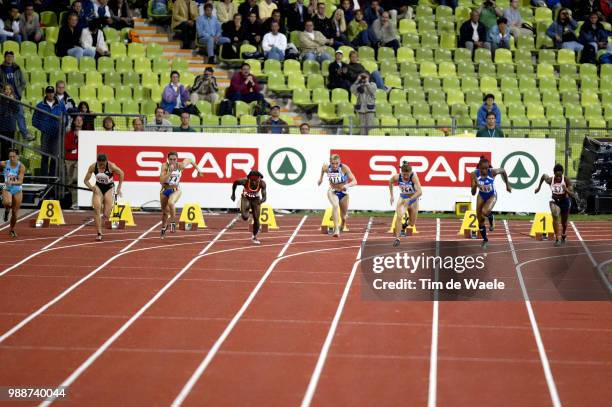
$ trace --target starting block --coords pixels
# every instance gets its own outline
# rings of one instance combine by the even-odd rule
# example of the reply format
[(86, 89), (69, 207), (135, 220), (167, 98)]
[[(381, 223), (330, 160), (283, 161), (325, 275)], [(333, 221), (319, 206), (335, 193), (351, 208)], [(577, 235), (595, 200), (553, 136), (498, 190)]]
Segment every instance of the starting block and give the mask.
[(466, 238), (471, 239), (475, 239), (479, 237), (478, 219), (477, 218), (476, 211), (472, 210), (469, 210), (465, 212), (464, 216), (459, 233), (457, 234), (462, 235)]
[(186, 231), (197, 231), (198, 229), (198, 223), (187, 223), (183, 221), (180, 221), (179, 224), (179, 230)]
[[(130, 205), (126, 203), (115, 203), (110, 218), (108, 222), (115, 223), (117, 224), (117, 228), (112, 226), (112, 224), (110, 228), (115, 229), (123, 229), (127, 226), (136, 226)], [(119, 224), (123, 221), (123, 225)]]
[(535, 213), (533, 221), (529, 235), (537, 240), (548, 240), (554, 238), (554, 231), (552, 215), (549, 213)]
[[(405, 235), (407, 236), (411, 236), (419, 233), (416, 228), (416, 224), (415, 226), (408, 226), (405, 230)], [(394, 233), (397, 219), (397, 215), (395, 212), (394, 215), (392, 222), (388, 231), (388, 233)], [(405, 212), (402, 218), (402, 223), (406, 223), (407, 222), (409, 217), (408, 212)]]
[[(34, 227), (49, 227), (49, 225), (64, 225), (65, 223), (62, 212), (60, 204), (58, 200), (44, 200), (41, 205), (41, 207), (37, 218), (33, 224)], [(47, 223), (44, 223), (46, 219)], [(48, 226), (43, 226), (46, 224)]]
[(35, 219), (32, 219), (30, 222), (31, 227), (40, 228), (48, 228), (50, 227), (50, 223), (49, 219), (43, 219), (39, 220)]
[[(260, 223), (260, 232), (268, 232), (269, 229), (279, 229), (275, 219), (275, 215), (272, 207), (268, 204), (262, 204), (260, 207), (259, 221)], [(249, 225), (249, 231), (252, 232), (253, 230), (253, 222), (254, 221), (250, 220)]]
[(194, 231), (200, 228), (206, 228), (206, 226), (202, 213), (201, 207), (196, 203), (188, 203), (182, 208), (180, 217), (179, 222), (179, 229), (181, 230), (190, 231), (188, 230)]
[[(332, 207), (328, 207), (325, 211), (322, 222), (321, 227), (321, 234), (329, 234), (333, 233), (334, 226), (332, 214)], [(348, 232), (349, 230), (348, 226), (345, 222), (343, 232)], [(340, 214), (338, 209), (337, 214), (337, 218), (340, 222)]]
[(103, 226), (107, 229), (124, 229), (127, 225), (126, 221), (122, 220), (118, 220), (111, 218), (111, 220), (106, 220)]

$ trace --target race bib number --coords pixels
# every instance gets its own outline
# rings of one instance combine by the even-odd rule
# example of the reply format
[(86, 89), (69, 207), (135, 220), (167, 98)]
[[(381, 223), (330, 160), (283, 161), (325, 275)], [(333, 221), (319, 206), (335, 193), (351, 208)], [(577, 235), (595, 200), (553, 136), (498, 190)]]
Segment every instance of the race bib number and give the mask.
[(563, 186), (561, 185), (554, 185), (550, 188), (552, 189), (552, 193), (555, 194), (559, 195), (564, 193)]
[(480, 191), (487, 193), (492, 191), (493, 188), (492, 185), (488, 185), (482, 184), (480, 186)]

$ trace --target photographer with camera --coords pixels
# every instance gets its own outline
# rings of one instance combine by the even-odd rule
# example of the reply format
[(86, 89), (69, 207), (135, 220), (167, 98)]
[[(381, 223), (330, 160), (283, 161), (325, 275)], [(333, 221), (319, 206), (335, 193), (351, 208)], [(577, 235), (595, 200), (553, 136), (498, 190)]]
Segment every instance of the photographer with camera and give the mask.
[(481, 7), (477, 10), (480, 12), (480, 19), (481, 23), (486, 27), (487, 32), (496, 25), (498, 18), (503, 16), (503, 10), (496, 5), (495, 0), (483, 0)]
[(370, 81), (370, 75), (366, 72), (362, 72), (351, 86), (351, 93), (357, 96), (357, 102), (355, 106), (355, 110), (358, 115), (360, 123), (362, 135), (367, 135), (369, 128), (374, 127), (376, 92), (377, 88), (375, 84)]

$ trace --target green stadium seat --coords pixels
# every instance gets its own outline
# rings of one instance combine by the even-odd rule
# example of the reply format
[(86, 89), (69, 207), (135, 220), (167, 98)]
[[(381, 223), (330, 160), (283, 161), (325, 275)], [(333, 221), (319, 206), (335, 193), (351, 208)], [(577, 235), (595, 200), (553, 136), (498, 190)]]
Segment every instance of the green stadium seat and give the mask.
[(104, 113), (108, 114), (113, 113), (118, 114), (122, 112), (122, 107), (120, 102), (116, 100), (111, 100), (104, 103)]
[[(414, 53), (413, 49), (406, 47), (401, 47), (398, 49), (397, 56), (397, 62), (401, 64), (401, 63), (406, 62), (414, 63), (415, 61)], [(402, 21), (404, 20), (399, 20)]]
[[(257, 119), (255, 116), (249, 115), (242, 115), (240, 118), (241, 132), (248, 133), (257, 133)], [(249, 126), (245, 128), (244, 127), (244, 126)]]
[(284, 61), (283, 72), (285, 76), (300, 75), (302, 74), (300, 63), (298, 60), (289, 59)]
[(552, 21), (552, 10), (546, 7), (537, 7), (535, 10), (535, 15), (534, 15), (536, 23), (537, 22), (543, 22), (547, 24), (545, 25), (549, 25)]
[(563, 78), (563, 79), (559, 81), (559, 86), (558, 88), (559, 92), (576, 92), (577, 90), (577, 85), (575, 80), (570, 78)]
[(143, 56), (139, 56), (134, 59), (134, 71), (138, 73), (142, 74), (146, 72), (152, 72), (151, 66), (151, 62), (147, 57)]
[(416, 22), (416, 21), (409, 19), (401, 19), (399, 22), (399, 26), (398, 31), (400, 35), (406, 34), (409, 33), (417, 33)]
[(202, 117), (202, 124), (205, 126), (210, 126), (203, 129), (205, 131), (214, 131), (219, 125), (219, 117), (215, 115), (211, 115), (205, 114)]
[(426, 32), (425, 34), (421, 35), (420, 39), (420, 43), (422, 47), (433, 49), (437, 49), (439, 46), (439, 39), (438, 35), (435, 34), (435, 32)]
[(430, 61), (425, 61), (421, 63), (420, 68), (420, 75), (422, 78), (429, 77), (437, 77), (437, 67), (435, 63)]
[(304, 60), (302, 70), (304, 75), (315, 74), (320, 74), (320, 65), (317, 61), (309, 60)]
[(433, 89), (427, 92), (427, 97), (430, 104), (437, 103), (445, 103), (446, 99), (446, 94), (440, 89)]
[(433, 77), (425, 77), (423, 80), (423, 89), (424, 91), (437, 90), (441, 89), (441, 84), (440, 79)]
[(404, 62), (400, 64), (400, 75), (403, 77), (410, 76), (408, 77), (418, 78), (418, 65), (415, 63)]
[(452, 53), (450, 50), (444, 49), (439, 48), (434, 50), (434, 61), (439, 64), (443, 62), (448, 62), (453, 63)]
[(457, 76), (455, 64), (452, 62), (443, 62), (439, 64), (439, 76), (442, 78), (455, 77)]
[(533, 36), (529, 35), (521, 35), (518, 39), (517, 43), (517, 47), (522, 50), (530, 51), (535, 49), (535, 41)]
[(490, 63), (492, 62), (491, 51), (487, 49), (483, 48), (478, 48), (474, 53), (474, 62), (475, 64), (486, 63)]
[(431, 106), (432, 115), (434, 118), (443, 117), (448, 117), (449, 115), (449, 108), (447, 104), (445, 103), (433, 103)]
[[(138, 103), (133, 100), (124, 100), (121, 104), (122, 108), (121, 112), (124, 114), (139, 114), (140, 112), (139, 103)], [(197, 123), (199, 126), (199, 117), (196, 115), (191, 115), (192, 119), (197, 117)], [(129, 123), (131, 126), (131, 122), (133, 118), (128, 118)]]
[(546, 63), (539, 63), (537, 66), (537, 76), (540, 80), (548, 78), (550, 78), (554, 79), (554, 69), (553, 65)]
[(54, 46), (57, 42), (59, 31), (59, 27), (55, 26), (51, 26), (51, 27), (48, 26), (44, 28), (44, 30), (45, 40), (48, 42), (47, 47), (54, 47)]
[(133, 60), (130, 58), (126, 56), (120, 56), (115, 58), (115, 68), (116, 72), (124, 74), (125, 73), (131, 72), (134, 70), (133, 65)]
[(400, 89), (402, 88), (402, 81), (400, 77), (396, 74), (386, 74), (384, 78), (385, 86), (389, 88), (393, 88)]
[(462, 104), (465, 103), (465, 97), (464, 93), (460, 90), (456, 89), (449, 89), (446, 93), (446, 97), (447, 97), (446, 101), (448, 105), (458, 104)]
[[(454, 32), (451, 33), (447, 32), (442, 32), (440, 36), (440, 46), (442, 49), (451, 50), (455, 50), (457, 49), (456, 44), (456, 36)], [(454, 61), (457, 62), (457, 60)]]
[(538, 104), (527, 104), (527, 117), (530, 119), (541, 118), (545, 117), (544, 111), (544, 107), (542, 105)]
[(176, 70), (180, 73), (188, 71), (189, 67), (188, 64), (188, 60), (176, 58), (172, 60), (172, 70)]
[(109, 50), (110, 48), (110, 54), (112, 58), (124, 57), (127, 55), (126, 51), (126, 47), (124, 43), (120, 42), (111, 42), (110, 45)]
[(44, 59), (44, 67), (45, 71), (49, 72), (54, 71), (60, 71), (60, 59), (56, 56), (46, 56)]
[(393, 117), (393, 110), (392, 105), (385, 101), (377, 101), (376, 106), (376, 116), (380, 118), (386, 116)]
[(338, 116), (344, 118), (351, 117), (355, 117), (354, 104), (350, 102), (339, 102), (336, 107)]
[(162, 58), (163, 54), (163, 47), (158, 43), (147, 43), (146, 46), (146, 55), (148, 59), (154, 60), (160, 58)]
[(105, 74), (111, 72), (115, 72), (114, 60), (109, 57), (100, 57), (97, 62), (98, 69), (97, 67), (98, 72)]
[(558, 51), (557, 58), (557, 63), (560, 64), (564, 64), (575, 65), (576, 63), (576, 57), (574, 51), (567, 49), (561, 49)]
[(519, 77), (524, 76), (533, 76), (534, 74), (534, 66), (532, 63), (522, 62), (524, 61), (519, 61), (516, 65), (516, 72)]
[(121, 74), (113, 71), (112, 72), (106, 73), (104, 75), (104, 83), (105, 85), (114, 86), (118, 86), (122, 84), (122, 79)]
[(498, 90), (497, 83), (497, 79), (494, 77), (487, 76), (483, 76), (480, 80), (480, 88), (483, 93), (493, 93), (497, 91)]
[(66, 73), (70, 72), (79, 71), (78, 62), (78, 61), (75, 57), (69, 56), (64, 56), (63, 58), (62, 56), (62, 61), (61, 65), (62, 67), (62, 71)]
[(103, 85), (98, 87), (98, 100), (103, 103), (105, 103), (115, 98), (114, 93), (114, 88), (111, 86), (107, 85)]
[(105, 27), (103, 30), (106, 42), (109, 43), (117, 43), (121, 42), (119, 31), (111, 27)]
[(330, 102), (323, 102), (319, 103), (317, 111), (319, 117), (322, 121), (327, 123), (330, 122), (335, 122), (338, 120), (338, 116), (336, 114), (336, 105)]
[(559, 74), (560, 78), (565, 78), (576, 79), (578, 76), (577, 69), (577, 65), (573, 64), (561, 64), (559, 67)]
[[(309, 74), (307, 78), (307, 88), (313, 90), (315, 89), (324, 87), (324, 80), (322, 75), (316, 74)], [(314, 98), (314, 93), (313, 96)]]
[(375, 52), (373, 48), (366, 46), (362, 46), (358, 48), (358, 54), (361, 62), (363, 62), (363, 60), (375, 60)]
[(70, 72), (64, 75), (66, 75), (66, 81), (69, 85), (78, 87), (84, 85), (85, 83), (85, 76), (83, 73), (77, 72)]
[(463, 62), (459, 62), (457, 65), (457, 70), (458, 76), (463, 78), (470, 77), (474, 77), (475, 75), (474, 64), (470, 62), (469, 63)]
[(420, 47), (420, 43), (419, 36), (415, 33), (406, 33), (408, 34), (403, 34), (401, 38), (401, 45), (409, 47), (413, 49), (417, 49)]
[[(287, 92), (290, 90), (286, 83), (285, 75), (281, 74), (275, 73), (268, 76), (268, 81), (267, 85), (269, 90), (276, 93), (282, 93)], [(292, 75), (295, 76), (297, 75)]]
[(444, 77), (443, 80), (442, 88), (446, 91), (452, 89), (457, 89), (457, 90), (461, 89), (461, 86), (460, 81), (458, 77)]
[(495, 51), (495, 63), (498, 64), (507, 64), (514, 65), (513, 59), (512, 56), (512, 52), (508, 49), (500, 48)]
[(312, 90), (312, 102), (315, 104), (319, 104), (326, 103), (330, 102), (330, 94), (329, 90), (323, 87), (317, 87)]
[(478, 89), (474, 89), (476, 90), (469, 90), (465, 92), (466, 99), (466, 103), (469, 104), (478, 104), (478, 106), (482, 105), (483, 101), (483, 97), (482, 92)]
[(42, 11), (40, 14), (40, 22), (41, 26), (48, 27), (57, 27), (58, 25), (58, 21), (56, 13), (52, 11)]
[(316, 104), (312, 102), (311, 95), (311, 91), (308, 89), (294, 89), (292, 100), (295, 105), (301, 108), (307, 108), (311, 107)]
[(479, 84), (478, 80), (474, 77), (460, 75), (461, 77), (461, 88), (464, 92), (468, 90), (478, 90), (479, 88)]
[(25, 69), (28, 71), (36, 70), (41, 71), (43, 70), (42, 58), (36, 55), (33, 55), (25, 57)]
[(393, 108), (394, 115), (395, 117), (410, 116), (412, 115), (412, 109), (410, 105), (405, 101), (401, 102), (393, 103), (391, 103)]
[[(123, 80), (122, 81), (123, 85), (135, 87), (136, 86), (140, 86), (140, 78), (138, 73), (131, 71), (130, 72), (124, 73), (122, 76)], [(188, 78), (182, 77), (181, 80), (184, 83), (189, 83), (189, 82), (185, 80)]]
[[(88, 86), (94, 86), (96, 87), (102, 85), (102, 76), (99, 72), (95, 71), (90, 71), (92, 72), (87, 72), (85, 76), (86, 79), (85, 84)], [(70, 74), (71, 72), (67, 73)], [(119, 112), (114, 112), (117, 113)]]
[(583, 114), (583, 110), (581, 106), (579, 105), (569, 104), (564, 106), (565, 112), (565, 116), (566, 118), (575, 119), (581, 119), (584, 117)]
[(132, 88), (128, 86), (119, 86), (115, 88), (115, 99), (120, 102), (123, 102), (128, 100), (132, 100)]
[(600, 104), (599, 98), (597, 92), (589, 91), (590, 90), (586, 90), (580, 93), (580, 101), (582, 106), (587, 106), (595, 104), (598, 105)]
[(45, 86), (48, 84), (47, 81), (47, 77), (46, 72), (45, 72), (41, 70), (33, 70), (29, 72), (28, 71), (29, 78), (28, 82), (32, 84), (35, 84), (39, 86)]
[(157, 59), (153, 59), (153, 72), (158, 73), (164, 72), (168, 72), (171, 70), (170, 65), (170, 60), (169, 60), (165, 58), (155, 58)]
[(384, 62), (395, 62), (396, 56), (395, 58), (395, 53), (393, 49), (388, 47), (380, 47), (378, 50), (378, 57), (377, 59), (379, 63)]
[(140, 56), (144, 57), (146, 54), (146, 49), (145, 45), (146, 44), (133, 42), (128, 44), (127, 51), (127, 55), (133, 58), (139, 57)]
[(418, 104), (413, 104), (412, 107), (413, 115), (415, 118), (428, 117), (430, 116), (430, 104), (420, 103)]
[(468, 106), (463, 103), (457, 103), (452, 105), (451, 106), (451, 116), (459, 117), (462, 116), (467, 116), (469, 112)]
[(20, 48), (20, 55), (23, 56), (36, 56), (38, 55), (38, 51), (37, 44), (33, 42), (29, 41), (25, 41), (21, 43)]
[(60, 71), (51, 71), (53, 72), (49, 72), (49, 84), (53, 84), (54, 85), (59, 81), (67, 82), (66, 78), (66, 74)]

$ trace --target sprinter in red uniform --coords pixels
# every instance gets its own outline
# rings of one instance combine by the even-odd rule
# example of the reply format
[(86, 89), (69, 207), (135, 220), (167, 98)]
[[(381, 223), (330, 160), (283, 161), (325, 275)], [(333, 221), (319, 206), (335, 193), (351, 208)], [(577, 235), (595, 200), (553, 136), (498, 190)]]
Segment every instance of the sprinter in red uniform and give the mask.
[(241, 215), (243, 220), (249, 220), (249, 210), (252, 214), (253, 220), (253, 234), (251, 239), (254, 244), (261, 244), (257, 237), (260, 226), (259, 218), (260, 210), (260, 205), (266, 201), (266, 185), (263, 180), (263, 176), (259, 171), (253, 170), (248, 173), (247, 178), (238, 179), (233, 182), (231, 200), (235, 202), (235, 192), (238, 185), (243, 186), (243, 190), (241, 198)]

